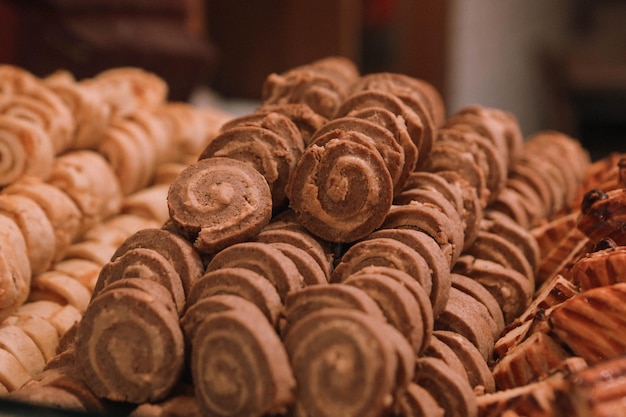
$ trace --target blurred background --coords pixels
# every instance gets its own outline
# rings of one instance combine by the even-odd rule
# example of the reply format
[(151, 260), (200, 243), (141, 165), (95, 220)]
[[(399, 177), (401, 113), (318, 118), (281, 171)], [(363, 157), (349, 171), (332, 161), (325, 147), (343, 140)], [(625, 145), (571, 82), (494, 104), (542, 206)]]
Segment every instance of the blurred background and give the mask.
[(382, 71), (399, 72), (432, 82), (443, 95), (449, 115), (468, 104), (480, 104), (510, 111), (516, 115), (526, 136), (543, 129), (557, 129), (580, 139), (596, 160), (611, 151), (626, 152), (626, 0), (533, 0), (517, 1), (483, 0), (35, 0), (0, 0), (0, 63), (19, 65), (41, 77), (63, 68), (80, 78), (90, 77), (109, 67), (134, 65), (155, 72), (169, 83), (171, 100), (190, 101), (199, 105), (215, 104), (234, 113), (248, 113), (258, 104), (264, 79), (272, 72), (281, 72), (329, 55), (343, 55), (355, 61), (362, 73)]

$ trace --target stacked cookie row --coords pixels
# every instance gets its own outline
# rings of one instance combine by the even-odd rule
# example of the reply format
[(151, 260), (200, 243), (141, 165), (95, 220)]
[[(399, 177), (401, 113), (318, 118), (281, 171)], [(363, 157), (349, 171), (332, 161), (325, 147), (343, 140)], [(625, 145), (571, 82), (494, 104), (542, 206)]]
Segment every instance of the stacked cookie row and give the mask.
[[(0, 199), (0, 244), (2, 256), (0, 308), (2, 353), (0, 391), (14, 391), (30, 378), (38, 374), (55, 355), (59, 341), (72, 326), (80, 320), (89, 302), (101, 268), (125, 239), (138, 230), (161, 226), (169, 216), (165, 199), (170, 182), (202, 148), (229, 116), (216, 109), (197, 109), (183, 103), (170, 103), (165, 100), (167, 88), (164, 82), (153, 74), (135, 68), (123, 68), (107, 71), (91, 79), (76, 81), (65, 71), (41, 79), (18, 67), (0, 65), (0, 88), (2, 92), (1, 153), (2, 165)], [(113, 126), (126, 125), (136, 118), (136, 125), (128, 130), (142, 139), (142, 153), (153, 153), (167, 141), (177, 150), (160, 159), (157, 165), (142, 165), (133, 153), (124, 154), (125, 162), (118, 165), (119, 158), (104, 148), (105, 137), (113, 133)], [(121, 169), (122, 165), (150, 182), (136, 182)], [(120, 141), (125, 146), (135, 140), (129, 137)]]

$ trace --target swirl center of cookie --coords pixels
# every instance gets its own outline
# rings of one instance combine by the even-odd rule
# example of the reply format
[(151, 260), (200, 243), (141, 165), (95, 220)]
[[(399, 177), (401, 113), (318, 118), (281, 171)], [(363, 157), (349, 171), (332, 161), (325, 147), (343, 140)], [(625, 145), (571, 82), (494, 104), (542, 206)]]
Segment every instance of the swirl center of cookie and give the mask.
[(333, 172), (328, 178), (327, 193), (328, 197), (334, 202), (337, 203), (345, 201), (349, 191), (350, 182), (347, 177), (339, 172)]

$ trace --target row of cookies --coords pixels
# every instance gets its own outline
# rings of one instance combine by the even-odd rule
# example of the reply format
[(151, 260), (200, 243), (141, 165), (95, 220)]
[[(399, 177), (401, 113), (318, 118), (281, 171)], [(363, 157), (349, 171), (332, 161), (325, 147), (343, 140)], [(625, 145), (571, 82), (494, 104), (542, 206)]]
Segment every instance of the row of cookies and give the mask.
[(55, 157), (69, 151), (84, 149), (97, 150), (107, 157), (118, 177), (123, 177), (122, 184), (125, 193), (138, 190), (153, 173), (154, 165), (167, 160), (186, 161), (196, 156), (206, 143), (207, 136), (212, 136), (221, 123), (231, 116), (212, 108), (192, 109), (188, 104), (167, 102), (167, 86), (164, 80), (153, 74), (137, 68), (116, 68), (104, 71), (91, 78), (77, 80), (67, 71), (59, 71), (41, 79), (20, 67), (3, 64), (0, 68), (0, 90), (3, 94), (0, 115), (3, 149), (3, 161), (0, 185), (5, 186), (25, 175), (35, 176), (46, 180), (50, 174)]

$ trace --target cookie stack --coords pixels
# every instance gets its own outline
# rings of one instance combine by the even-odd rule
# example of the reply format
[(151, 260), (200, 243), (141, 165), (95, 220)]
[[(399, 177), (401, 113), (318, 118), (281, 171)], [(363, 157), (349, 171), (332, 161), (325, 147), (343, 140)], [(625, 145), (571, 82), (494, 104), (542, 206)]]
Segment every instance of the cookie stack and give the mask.
[[(92, 396), (67, 389), (84, 409), (96, 411), (118, 403), (130, 404), (134, 416), (177, 410), (181, 403), (192, 413), (207, 415), (391, 415), (492, 416), (508, 410), (518, 413), (592, 410), (596, 402), (574, 400), (579, 392), (594, 398), (594, 379), (607, 359), (615, 360), (623, 348), (616, 332), (605, 329), (595, 346), (582, 330), (607, 328), (594, 306), (620, 305), (623, 289), (611, 269), (622, 258), (619, 246), (620, 196), (616, 191), (583, 192), (591, 176), (604, 185), (613, 181), (573, 138), (548, 130), (524, 139), (515, 116), (503, 110), (471, 104), (447, 118), (440, 94), (425, 81), (394, 73), (359, 74), (352, 62), (333, 56), (266, 78), (261, 106), (251, 114), (228, 120), (188, 165), (158, 164), (169, 188), (154, 190), (154, 200), (164, 199), (168, 213), (149, 209), (151, 199), (132, 190), (144, 183), (128, 170), (129, 188), (121, 192), (125, 217), (145, 213), (157, 224), (105, 242), (118, 242), (107, 260), (88, 259), (101, 265), (95, 282), (83, 263), (92, 298), (71, 297), (43, 278), (40, 292), (55, 293), (76, 308), (83, 319), (66, 334), (44, 373), (56, 370), (79, 380)], [(143, 113), (117, 129), (128, 137), (141, 125), (145, 136), (160, 136)], [(172, 107), (166, 125), (186, 127), (179, 135), (190, 138), (193, 123), (179, 123), (189, 116)], [(616, 307), (604, 314), (621, 329), (620, 309)], [(598, 227), (592, 226), (610, 208), (615, 214)], [(159, 172), (152, 163), (145, 165), (154, 179)], [(57, 389), (62, 384), (50, 382), (34, 386)], [(581, 257), (593, 245), (598, 255)], [(158, 146), (148, 161), (159, 161)], [(110, 104), (124, 114), (123, 103)]]

